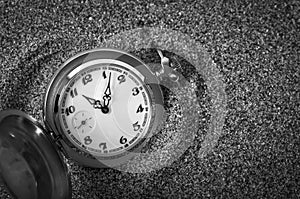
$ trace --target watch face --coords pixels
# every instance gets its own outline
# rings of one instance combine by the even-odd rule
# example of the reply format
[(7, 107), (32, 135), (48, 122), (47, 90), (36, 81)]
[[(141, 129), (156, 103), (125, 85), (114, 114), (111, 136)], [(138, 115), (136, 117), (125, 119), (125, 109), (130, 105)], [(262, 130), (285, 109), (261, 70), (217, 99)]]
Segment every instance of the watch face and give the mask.
[(59, 115), (59, 121), (63, 131), (70, 142), (76, 147), (86, 151), (95, 156), (111, 156), (119, 154), (131, 148), (144, 138), (148, 131), (154, 111), (152, 105), (151, 94), (144, 82), (145, 77), (138, 71), (128, 65), (114, 61), (106, 64), (107, 60), (94, 60), (86, 63), (68, 74), (67, 79), (69, 80), (66, 86), (62, 90), (60, 94), (61, 98), (58, 103)]
[(164, 109), (162, 93), (156, 77), (143, 62), (125, 52), (113, 49), (95, 49), (95, 50), (84, 52), (68, 60), (54, 76), (47, 90), (44, 107), (44, 119), (47, 127), (58, 137), (64, 152), (77, 162), (87, 166), (98, 167), (104, 167), (98, 164), (100, 160), (106, 160), (100, 164), (112, 167), (118, 165), (127, 160), (131, 151), (135, 153), (141, 149), (145, 142), (156, 129), (162, 121)]

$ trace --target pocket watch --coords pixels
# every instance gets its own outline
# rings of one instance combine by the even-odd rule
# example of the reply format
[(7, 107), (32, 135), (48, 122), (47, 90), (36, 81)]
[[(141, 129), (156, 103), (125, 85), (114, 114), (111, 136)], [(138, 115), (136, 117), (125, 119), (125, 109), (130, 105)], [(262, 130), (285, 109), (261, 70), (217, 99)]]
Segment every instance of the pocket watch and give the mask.
[(44, 125), (39, 124), (36, 120), (23, 112), (16, 110), (5, 110), (0, 112), (0, 176), (12, 194), (18, 198), (71, 198), (70, 182), (66, 166), (63, 160), (63, 154), (82, 166), (101, 168), (115, 167), (123, 164), (141, 149), (151, 135), (155, 133), (163, 121), (164, 116), (163, 97), (158, 76), (162, 77), (166, 72), (155, 73), (144, 63), (139, 59), (128, 53), (120, 50), (107, 48), (99, 48), (80, 53), (65, 62), (55, 74), (48, 87), (44, 101)]

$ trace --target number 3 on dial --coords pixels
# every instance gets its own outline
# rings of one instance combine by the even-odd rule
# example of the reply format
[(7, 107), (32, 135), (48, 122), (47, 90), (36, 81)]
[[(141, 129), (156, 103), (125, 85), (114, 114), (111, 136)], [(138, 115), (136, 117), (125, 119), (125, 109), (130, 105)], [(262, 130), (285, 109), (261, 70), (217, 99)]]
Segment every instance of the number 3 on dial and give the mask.
[(136, 87), (132, 89), (133, 93), (133, 96), (135, 96), (139, 94), (139, 89)]

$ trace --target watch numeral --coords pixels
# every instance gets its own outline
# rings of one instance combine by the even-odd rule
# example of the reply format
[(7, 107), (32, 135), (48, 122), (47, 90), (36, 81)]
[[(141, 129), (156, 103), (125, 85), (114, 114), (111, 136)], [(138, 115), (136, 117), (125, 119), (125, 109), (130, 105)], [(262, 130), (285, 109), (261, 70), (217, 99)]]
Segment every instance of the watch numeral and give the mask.
[(144, 107), (143, 109), (142, 104), (140, 104), (136, 112), (137, 113), (145, 111), (144, 110)]
[(70, 106), (66, 108), (65, 112), (68, 117), (69, 115), (75, 112), (75, 107), (74, 106)]
[(119, 84), (120, 84), (126, 81), (126, 79), (124, 75), (120, 75), (120, 77), (119, 75), (117, 79), (119, 80)]
[(106, 77), (106, 74), (104, 70), (102, 74), (104, 79), (106, 79), (107, 75)]
[(107, 149), (107, 145), (104, 141), (104, 143), (100, 143), (99, 146), (99, 148), (103, 148), (101, 149), (103, 150)]
[(78, 95), (77, 89), (76, 88), (70, 91), (71, 98), (72, 97), (73, 98)]
[(133, 94), (132, 92), (133, 96), (134, 96), (138, 95), (140, 91), (139, 91), (138, 87), (136, 87), (132, 89)]
[(120, 143), (123, 144), (125, 144), (127, 141), (127, 137), (126, 139), (123, 135), (120, 139)]
[(133, 124), (134, 131), (138, 131), (140, 129), (140, 125), (138, 124), (138, 120), (137, 122)]
[(85, 85), (93, 80), (92, 77), (92, 75), (90, 74), (88, 74), (84, 77), (83, 77), (82, 81), (84, 85)]
[(86, 145), (88, 145), (92, 143), (92, 140), (90, 136), (86, 136), (84, 139), (85, 146)]

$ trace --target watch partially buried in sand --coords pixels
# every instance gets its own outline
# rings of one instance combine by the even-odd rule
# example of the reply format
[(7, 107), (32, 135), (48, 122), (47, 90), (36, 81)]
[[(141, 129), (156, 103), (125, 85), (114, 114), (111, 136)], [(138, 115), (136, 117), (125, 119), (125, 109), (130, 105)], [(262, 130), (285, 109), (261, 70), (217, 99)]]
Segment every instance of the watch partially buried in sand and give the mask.
[(63, 160), (62, 153), (77, 163), (83, 166), (98, 168), (112, 168), (123, 164), (142, 148), (149, 137), (158, 129), (162, 122), (164, 113), (163, 97), (158, 76), (168, 75), (171, 71), (161, 71), (157, 73), (151, 71), (147, 65), (133, 55), (117, 49), (99, 48), (78, 54), (65, 62), (52, 78), (45, 97), (44, 106), (44, 119), (45, 127), (23, 112), (16, 110), (6, 110), (0, 112), (0, 175), (12, 194), (18, 198), (71, 198), (70, 182), (66, 165)]

